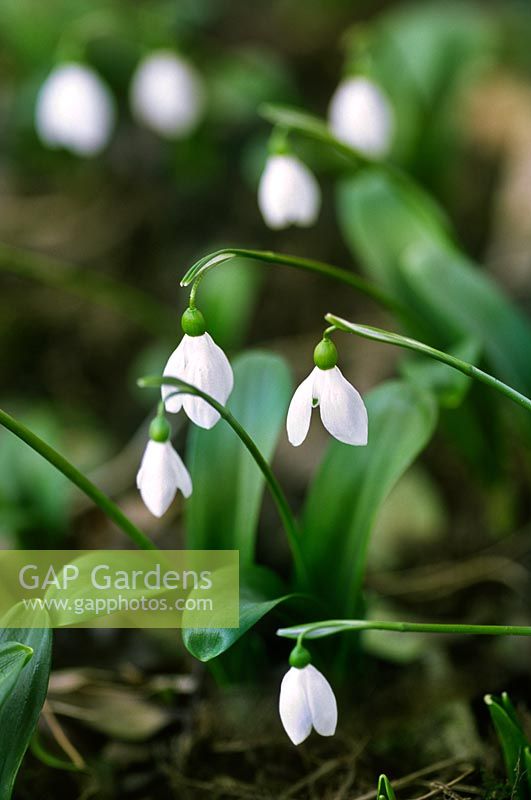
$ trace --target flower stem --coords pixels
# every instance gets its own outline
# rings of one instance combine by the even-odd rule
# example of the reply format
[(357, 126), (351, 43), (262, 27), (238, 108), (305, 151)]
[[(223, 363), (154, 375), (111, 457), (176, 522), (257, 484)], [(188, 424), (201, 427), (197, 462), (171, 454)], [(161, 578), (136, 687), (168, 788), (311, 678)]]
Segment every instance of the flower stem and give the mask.
[(389, 295), (374, 284), (349, 271), (327, 263), (305, 258), (268, 251), (253, 250), (238, 248), (226, 248), (211, 253), (196, 262), (186, 273), (181, 281), (181, 286), (188, 286), (193, 282), (190, 302), (195, 303), (196, 281), (208, 271), (218, 265), (237, 257), (258, 261), (270, 264), (292, 267), (306, 271), (316, 273), (343, 283), (370, 297), (379, 304), (404, 316), (412, 316), (409, 312)]
[(277, 630), (277, 635), (302, 642), (305, 637), (312, 638), (321, 638), (338, 633), (352, 631), (375, 630), (391, 631), (403, 633), (426, 633), (506, 636), (510, 635), (523, 636), (531, 636), (531, 626), (491, 625), (460, 624), (454, 623), (424, 623), (372, 620), (339, 620), (335, 619), (286, 628)]
[(169, 385), (176, 388), (175, 394), (189, 394), (197, 396), (209, 403), (231, 427), (250, 453), (265, 478), (276, 506), (286, 534), (293, 558), (297, 577), (303, 587), (308, 584), (307, 573), (302, 553), (297, 523), (284, 493), (269, 464), (251, 437), (226, 407), (222, 405), (212, 397), (195, 387), (177, 378), (166, 376), (149, 376), (138, 379), (138, 386), (145, 388), (158, 388), (164, 385)]
[(62, 473), (69, 481), (77, 486), (83, 492), (139, 547), (146, 550), (155, 550), (159, 548), (139, 529), (129, 519), (113, 501), (108, 497), (71, 463), (42, 439), (21, 423), (0, 408), (0, 424), (9, 430)]
[(445, 352), (436, 349), (422, 342), (377, 328), (352, 323), (329, 313), (325, 317), (326, 321), (330, 323), (338, 330), (357, 335), (364, 338), (389, 344), (418, 352), (439, 361), (492, 388), (504, 395), (527, 410), (531, 412), (531, 399), (489, 374), (471, 364)]

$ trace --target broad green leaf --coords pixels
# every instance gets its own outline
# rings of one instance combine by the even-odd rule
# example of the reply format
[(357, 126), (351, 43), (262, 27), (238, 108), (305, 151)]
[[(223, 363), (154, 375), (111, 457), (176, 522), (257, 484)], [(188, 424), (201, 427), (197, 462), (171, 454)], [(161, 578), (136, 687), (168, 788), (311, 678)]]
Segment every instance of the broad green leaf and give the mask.
[(0, 710), (4, 703), (9, 697), (22, 669), (31, 658), (33, 654), (32, 649), (15, 641), (0, 643)]
[[(51, 661), (52, 631), (46, 628), (0, 628), (0, 644), (16, 642), (32, 649), (33, 655), (31, 659), (20, 673), (9, 697), (0, 708), (0, 800), (10, 800), (15, 779), (23, 757), (30, 742), (46, 697)], [(16, 607), (9, 616), (19, 613), (20, 609)], [(5, 624), (8, 620), (4, 618), (0, 625)]]
[[(409, 380), (421, 388), (434, 393), (438, 400), (440, 405), (447, 408), (457, 408), (463, 401), (471, 385), (471, 379), (462, 373), (443, 364), (424, 358), (413, 357), (401, 362), (400, 369), (403, 375)], [(480, 347), (477, 341), (469, 338), (464, 340), (448, 350), (449, 354), (459, 359), (476, 365), (480, 354)]]
[(428, 442), (434, 430), (437, 418), (436, 405), (432, 395), (420, 391), (410, 384), (396, 381), (384, 384), (369, 394), (366, 400), (369, 418), (369, 441), (367, 447), (355, 447), (332, 441), (325, 459), (312, 484), (304, 511), (302, 543), (313, 585), (319, 587), (319, 596), (330, 603), (332, 612), (348, 616), (353, 614), (360, 595), (370, 534), (378, 511), (393, 486)]
[[(396, 117), (396, 128), (394, 154), (414, 163), (425, 175), (442, 174), (450, 164), (455, 133), (455, 93), (470, 76), (472, 69), (476, 75), (481, 67), (488, 61), (499, 30), (494, 21), (479, 5), (448, 1), (444, 3), (432, 2), (398, 5), (378, 17), (378, 24), (372, 27), (368, 48), (373, 77), (390, 96)], [(359, 45), (358, 31), (353, 31), (352, 44), (354, 52)]]
[(183, 629), (183, 640), (186, 647), (193, 656), (202, 661), (208, 661), (220, 655), (228, 649), (261, 619), (278, 605), (294, 596), (287, 594), (285, 588), (279, 578), (272, 572), (262, 567), (254, 566), (242, 571), (240, 578), (240, 628), (192, 629)]
[(446, 349), (460, 339), (472, 338), (479, 342), (494, 374), (525, 393), (531, 391), (531, 327), (500, 289), (455, 246), (440, 212), (430, 199), (404, 178), (393, 177), (374, 170), (366, 170), (341, 184), (338, 197), (340, 222), (346, 241), (359, 259), (366, 273), (376, 279), (386, 288), (415, 316), (416, 324), (408, 330), (428, 343)]
[(243, 260), (225, 265), (223, 270), (212, 270), (208, 278), (201, 286), (201, 310), (208, 322), (209, 332), (217, 343), (224, 349), (230, 350), (240, 346), (245, 335), (256, 303), (263, 276), (260, 270), (255, 269)]
[(528, 743), (516, 716), (514, 708), (505, 692), (501, 699), (488, 695), (484, 697), (499, 741), (508, 780), (513, 788), (513, 797), (526, 800), (526, 787), (524, 781), (524, 752)]
[[(187, 505), (187, 544), (191, 549), (240, 549), (240, 565), (250, 565), (254, 556), (256, 530), (264, 486), (264, 479), (257, 465), (239, 439), (222, 419), (211, 431), (192, 426), (189, 437), (187, 462), (192, 476), (194, 491)], [(251, 436), (267, 460), (272, 457), (280, 431), (284, 423), (291, 392), (291, 380), (288, 369), (283, 359), (277, 356), (260, 352), (249, 352), (236, 359), (234, 365), (235, 385), (227, 407)]]

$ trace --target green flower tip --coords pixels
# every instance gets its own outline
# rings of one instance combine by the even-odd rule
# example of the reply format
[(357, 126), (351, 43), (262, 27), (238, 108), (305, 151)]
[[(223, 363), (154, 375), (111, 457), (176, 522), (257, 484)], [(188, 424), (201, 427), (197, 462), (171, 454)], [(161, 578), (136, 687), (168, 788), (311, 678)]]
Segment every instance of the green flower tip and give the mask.
[(186, 335), (194, 337), (203, 335), (206, 330), (206, 324), (202, 313), (198, 309), (188, 307), (182, 315), (181, 322), (182, 330)]
[(270, 137), (268, 144), (268, 151), (270, 155), (285, 155), (291, 152), (288, 140), (287, 131), (283, 128), (275, 128)]
[(329, 338), (324, 337), (315, 348), (314, 353), (314, 362), (317, 367), (323, 370), (331, 369), (336, 366), (338, 359), (338, 355), (337, 350), (333, 342)]
[(149, 429), (149, 433), (150, 439), (156, 442), (162, 443), (166, 442), (170, 437), (171, 429), (167, 420), (163, 415), (159, 415), (152, 420)]
[(308, 650), (300, 644), (298, 643), (292, 651), (289, 658), (289, 662), (290, 666), (298, 669), (302, 669), (311, 663), (311, 656)]

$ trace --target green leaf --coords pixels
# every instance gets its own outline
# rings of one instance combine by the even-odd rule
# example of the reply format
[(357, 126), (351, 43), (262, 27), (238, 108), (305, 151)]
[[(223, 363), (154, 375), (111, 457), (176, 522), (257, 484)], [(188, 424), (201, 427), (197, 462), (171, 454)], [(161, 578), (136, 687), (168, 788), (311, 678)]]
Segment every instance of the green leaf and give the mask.
[(0, 710), (4, 703), (9, 697), (22, 669), (32, 656), (33, 652), (31, 648), (14, 641), (0, 643)]
[[(357, 448), (332, 442), (327, 456), (312, 486), (305, 510), (303, 543), (314, 581), (320, 581), (318, 585), (329, 589), (335, 610), (347, 613), (353, 613), (363, 574), (367, 545), (375, 518), (381, 504), (393, 486), (427, 442), (433, 431), (436, 419), (435, 405), (431, 397), (404, 383), (395, 382), (380, 387), (367, 398), (370, 424), (368, 447)], [(331, 571), (334, 575), (334, 582), (324, 578)], [(347, 595), (346, 606), (342, 605)]]
[(500, 699), (487, 694), (484, 699), (487, 705), (501, 747), (507, 778), (513, 790), (513, 797), (517, 797), (521, 800), (526, 800), (526, 788), (522, 782), (524, 770), (524, 752), (527, 745), (527, 740), (518, 721), (513, 707), (506, 693)]
[[(25, 752), (29, 745), (46, 697), (51, 661), (52, 631), (47, 628), (1, 628), (0, 633), (0, 645), (15, 642), (32, 650), (34, 655), (21, 672), (9, 696), (0, 708), (0, 800), (10, 800), (15, 779)], [(16, 606), (8, 616), (11, 618), (21, 610)], [(5, 625), (8, 619), (4, 618), (0, 623)]]
[[(471, 385), (471, 379), (462, 373), (443, 364), (420, 358), (411, 358), (401, 362), (400, 369), (403, 376), (420, 388), (434, 393), (442, 407), (454, 409), (461, 405)], [(449, 354), (458, 359), (475, 365), (479, 358), (481, 347), (475, 339), (467, 338), (448, 350)]]
[(386, 776), (382, 774), (379, 778), (378, 784), (377, 793), (378, 800), (396, 800), (396, 796), (390, 782)]
[(208, 280), (201, 284), (200, 308), (208, 322), (209, 333), (223, 349), (231, 350), (239, 347), (245, 335), (257, 301), (258, 293), (263, 281), (261, 271), (255, 269), (242, 259), (237, 262), (226, 265), (223, 270), (212, 270)]
[[(187, 545), (196, 549), (239, 549), (241, 566), (251, 565), (254, 555), (256, 531), (264, 486), (264, 479), (257, 465), (242, 443), (226, 423), (221, 421), (210, 431), (193, 426), (190, 431), (187, 460), (194, 486), (193, 494), (187, 504)], [(227, 407), (250, 435), (267, 460), (272, 457), (280, 431), (283, 426), (292, 388), (289, 371), (283, 359), (278, 356), (259, 352), (248, 352), (234, 361), (235, 386)]]
[(240, 628), (192, 629), (183, 629), (183, 641), (189, 652), (196, 658), (205, 662), (217, 657), (227, 650), (259, 621), (279, 604), (295, 596), (286, 593), (285, 588), (280, 580), (275, 574), (263, 567), (254, 566), (242, 571), (240, 578)]
[(393, 293), (400, 302), (414, 314), (417, 324), (408, 330), (428, 343), (445, 349), (461, 339), (472, 338), (479, 342), (492, 369), (502, 379), (523, 392), (531, 392), (531, 327), (498, 287), (458, 249), (453, 242), (442, 214), (430, 198), (403, 177), (391, 176), (375, 170), (366, 170), (340, 184), (338, 198), (340, 223), (347, 242), (362, 264), (364, 271)]
[(331, 604), (333, 612), (348, 616), (354, 613), (358, 602), (364, 573), (367, 548), (371, 531), (379, 508), (396, 482), (428, 442), (434, 430), (437, 418), (436, 406), (433, 396), (420, 391), (410, 384), (396, 381), (384, 384), (369, 394), (366, 400), (369, 418), (369, 444), (365, 447), (355, 447), (332, 441), (326, 457), (312, 484), (304, 511), (302, 545), (313, 585), (318, 586), (320, 595)]

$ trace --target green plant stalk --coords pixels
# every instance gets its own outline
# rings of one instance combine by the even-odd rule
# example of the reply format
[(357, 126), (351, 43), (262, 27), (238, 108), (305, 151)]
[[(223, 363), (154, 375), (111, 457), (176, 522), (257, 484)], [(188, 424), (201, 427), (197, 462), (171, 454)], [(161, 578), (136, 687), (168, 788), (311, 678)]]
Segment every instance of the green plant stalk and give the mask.
[(321, 638), (338, 633), (353, 631), (375, 630), (390, 631), (405, 633), (465, 634), (469, 635), (518, 636), (531, 636), (531, 626), (487, 625), (443, 623), (425, 623), (371, 620), (341, 620), (333, 619), (305, 625), (289, 627), (277, 630), (277, 635), (302, 642), (305, 636), (310, 635), (310, 638)]
[(172, 311), (146, 293), (99, 273), (36, 253), (13, 247), (0, 243), (0, 270), (37, 281), (49, 286), (63, 290), (87, 300), (106, 307), (122, 315), (155, 335), (169, 336), (174, 334), (177, 328), (177, 320)]
[(280, 126), (288, 132), (292, 132), (302, 135), (326, 145), (336, 150), (348, 159), (356, 166), (360, 166), (377, 163), (365, 155), (335, 137), (324, 120), (305, 111), (293, 107), (274, 104), (264, 103), (259, 107), (258, 111), (261, 116), (273, 125)]
[(138, 528), (129, 519), (113, 501), (108, 497), (81, 472), (64, 457), (33, 432), (4, 411), (0, 409), (0, 424), (18, 437), (51, 464), (91, 499), (139, 548), (147, 550), (155, 550), (159, 548)]
[(181, 286), (186, 287), (193, 283), (191, 295), (191, 307), (195, 304), (196, 282), (214, 267), (236, 257), (259, 261), (265, 263), (291, 267), (318, 274), (345, 284), (376, 301), (379, 305), (398, 313), (403, 316), (411, 314), (379, 287), (349, 271), (327, 263), (311, 259), (268, 251), (253, 250), (238, 248), (224, 248), (207, 255), (192, 265), (181, 280)]
[(138, 385), (143, 388), (159, 388), (164, 385), (174, 386), (177, 390), (174, 394), (185, 394), (194, 395), (201, 398), (211, 405), (230, 426), (245, 446), (261, 471), (265, 479), (276, 506), (285, 531), (292, 554), (297, 577), (302, 586), (306, 586), (308, 582), (307, 573), (300, 544), (300, 538), (297, 524), (286, 497), (279, 483), (270, 466), (253, 440), (247, 432), (227, 409), (212, 397), (195, 387), (177, 378), (166, 376), (149, 376), (138, 379)]
[(47, 752), (47, 751), (41, 743), (37, 731), (30, 743), (30, 749), (34, 756), (40, 760), (45, 765), (54, 769), (62, 770), (72, 772), (84, 772), (85, 769), (77, 766), (71, 762), (67, 762)]
[(353, 334), (367, 339), (397, 346), (417, 352), (439, 361), (494, 389), (527, 410), (531, 412), (531, 399), (489, 374), (469, 363), (447, 353), (436, 349), (419, 341), (377, 328), (355, 324), (329, 313), (325, 317), (326, 321), (330, 323), (337, 330)]

